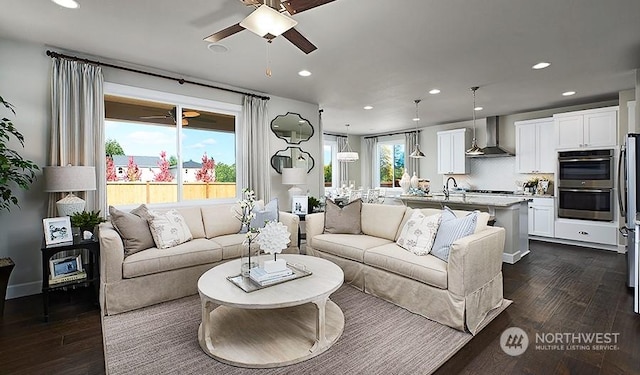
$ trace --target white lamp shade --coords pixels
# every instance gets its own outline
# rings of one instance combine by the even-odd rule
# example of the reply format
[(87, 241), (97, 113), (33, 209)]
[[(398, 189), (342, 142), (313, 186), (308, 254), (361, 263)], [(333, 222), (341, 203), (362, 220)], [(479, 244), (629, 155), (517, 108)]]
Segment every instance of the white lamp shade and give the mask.
[(43, 168), (43, 173), (45, 181), (45, 191), (50, 192), (63, 192), (86, 191), (96, 190), (96, 180), (95, 167), (91, 166), (68, 166), (63, 166), (65, 167), (55, 166), (48, 166)]
[(297, 25), (297, 21), (275, 10), (267, 5), (264, 4), (259, 7), (243, 20), (241, 21), (239, 25), (262, 37), (268, 34), (275, 36), (279, 36), (286, 31)]
[(345, 151), (341, 152), (337, 152), (337, 160), (340, 162), (354, 162), (358, 160), (359, 156), (357, 152), (349, 151)]
[(307, 172), (305, 168), (282, 168), (282, 183), (285, 185), (302, 185), (306, 184)]

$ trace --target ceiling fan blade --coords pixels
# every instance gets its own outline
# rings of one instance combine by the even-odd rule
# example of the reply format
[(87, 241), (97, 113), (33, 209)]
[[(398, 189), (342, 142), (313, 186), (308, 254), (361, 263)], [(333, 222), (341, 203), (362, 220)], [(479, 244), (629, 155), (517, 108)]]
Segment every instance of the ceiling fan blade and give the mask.
[(244, 27), (240, 26), (239, 22), (238, 24), (233, 25), (215, 33), (203, 39), (206, 41), (214, 43), (219, 41), (225, 38), (241, 31), (245, 29)]
[(282, 4), (289, 13), (291, 15), (297, 14), (310, 9), (329, 3), (336, 0), (287, 0), (282, 2)]
[(195, 111), (183, 111), (183, 118), (191, 118), (200, 116), (200, 113)]
[(306, 54), (311, 53), (318, 48), (306, 38), (293, 27), (282, 34), (285, 38), (297, 47)]

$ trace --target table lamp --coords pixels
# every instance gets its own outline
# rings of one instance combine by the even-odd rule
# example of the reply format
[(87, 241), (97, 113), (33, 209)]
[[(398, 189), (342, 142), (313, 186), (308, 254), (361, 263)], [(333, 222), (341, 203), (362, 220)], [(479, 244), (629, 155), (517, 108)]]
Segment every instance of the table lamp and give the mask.
[(68, 192), (68, 195), (56, 202), (58, 215), (65, 216), (70, 216), (77, 212), (84, 212), (85, 205), (85, 201), (72, 193), (76, 191), (91, 191), (96, 190), (96, 180), (95, 167), (91, 166), (74, 166), (69, 165), (65, 166), (47, 166), (43, 168), (43, 173), (45, 181), (45, 192)]
[(294, 196), (302, 194), (302, 189), (296, 185), (302, 185), (306, 184), (307, 171), (306, 168), (282, 168), (282, 181), (283, 185), (292, 185), (292, 187), (288, 190), (289, 194), (289, 201), (291, 205)]

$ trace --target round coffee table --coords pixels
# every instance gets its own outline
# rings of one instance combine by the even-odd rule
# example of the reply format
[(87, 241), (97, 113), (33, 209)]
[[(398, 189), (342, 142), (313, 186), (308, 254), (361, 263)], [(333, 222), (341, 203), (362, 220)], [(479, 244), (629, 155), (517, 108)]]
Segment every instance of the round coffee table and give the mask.
[(304, 265), (311, 275), (247, 293), (225, 278), (239, 274), (239, 260), (233, 260), (215, 267), (203, 274), (197, 283), (202, 305), (202, 320), (198, 333), (199, 344), (205, 353), (221, 362), (236, 366), (254, 368), (268, 368), (288, 365), (300, 362), (323, 353), (339, 338), (344, 328), (344, 316), (340, 308), (328, 297), (342, 285), (344, 278), (342, 269), (330, 261), (310, 256), (285, 254), (278, 256), (290, 263)]

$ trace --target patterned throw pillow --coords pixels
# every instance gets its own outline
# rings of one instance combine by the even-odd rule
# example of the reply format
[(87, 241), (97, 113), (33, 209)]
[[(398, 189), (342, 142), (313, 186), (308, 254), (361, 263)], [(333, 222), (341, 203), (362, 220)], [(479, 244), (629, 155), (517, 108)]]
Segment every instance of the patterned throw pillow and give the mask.
[(476, 226), (477, 225), (478, 211), (473, 212), (464, 217), (458, 218), (456, 216), (451, 209), (445, 206), (443, 210), (440, 225), (431, 252), (431, 254), (448, 263), (449, 254), (452, 243), (459, 239), (467, 236), (473, 234)]
[(426, 216), (418, 210), (414, 210), (413, 214), (404, 226), (396, 243), (401, 247), (417, 255), (421, 256), (426, 255), (430, 252), (436, 236), (441, 218), (441, 214)]
[(188, 241), (192, 239), (192, 235), (188, 227), (184, 218), (174, 209), (161, 213), (149, 209), (147, 218), (152, 235), (157, 248), (162, 249), (173, 247)]
[(342, 207), (330, 200), (326, 200), (325, 212), (324, 233), (358, 234), (362, 234), (361, 225), (361, 221), (362, 199), (357, 199)]

